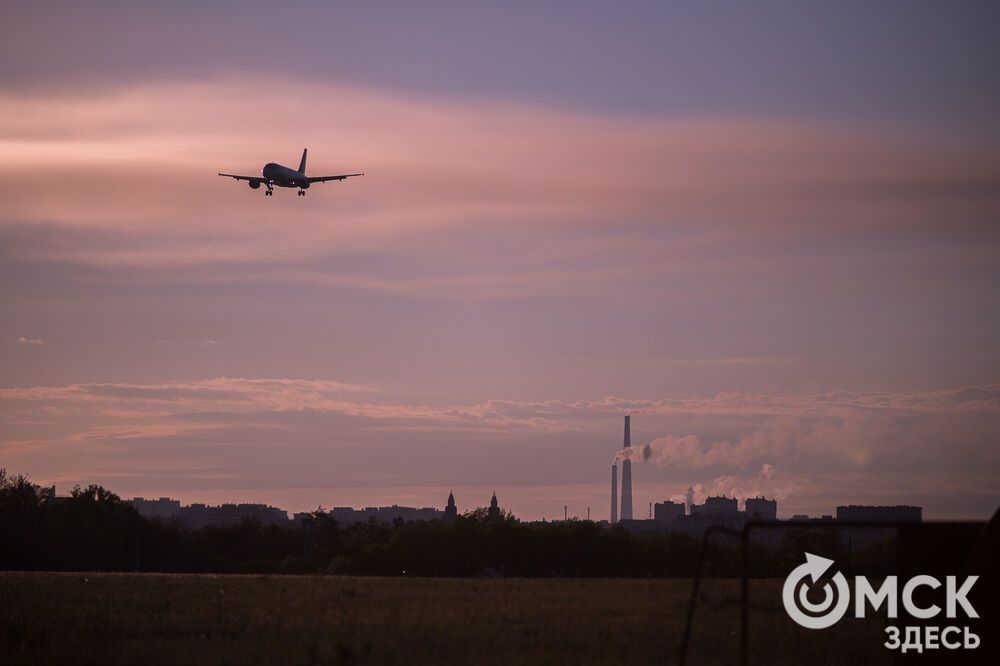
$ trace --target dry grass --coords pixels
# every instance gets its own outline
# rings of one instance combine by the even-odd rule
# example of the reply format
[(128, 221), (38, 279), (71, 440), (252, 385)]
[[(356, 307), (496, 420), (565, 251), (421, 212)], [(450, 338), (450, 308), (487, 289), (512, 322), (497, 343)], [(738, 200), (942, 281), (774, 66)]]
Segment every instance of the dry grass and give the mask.
[[(686, 579), (537, 579), (496, 580), (195, 575), (0, 573), (0, 615), (3, 619), (1, 663), (184, 664), (514, 664), (669, 664), (677, 661), (692, 583)], [(893, 655), (881, 646), (884, 625), (878, 620), (843, 622), (831, 629), (815, 633), (796, 627), (781, 610), (780, 581), (754, 581), (751, 644), (752, 663), (885, 663)], [(697, 614), (689, 663), (739, 663), (739, 581), (706, 581)]]

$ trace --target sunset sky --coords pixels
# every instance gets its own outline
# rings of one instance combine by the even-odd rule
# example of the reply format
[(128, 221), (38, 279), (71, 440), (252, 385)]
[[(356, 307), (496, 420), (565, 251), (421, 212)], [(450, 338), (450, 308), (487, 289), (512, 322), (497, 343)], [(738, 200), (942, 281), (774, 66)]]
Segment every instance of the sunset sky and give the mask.
[[(0, 464), (66, 494), (74, 484), (100, 483), (126, 498), (170, 496), (186, 502), (266, 502), (293, 512), (331, 506), (442, 506), (452, 489), (461, 512), (488, 503), (491, 493), (523, 519), (609, 515), (609, 465), (622, 440), (623, 415), (631, 412), (633, 443), (652, 443), (655, 456), (633, 466), (635, 514), (683, 493), (777, 496), (779, 516), (832, 514), (838, 504), (918, 504), (927, 518), (985, 518), (1000, 505), (1000, 6), (994, 2), (806, 3), (512, 2), (242, 3), (7, 3), (0, 11)], [(315, 185), (304, 198), (282, 189), (271, 198), (216, 173), (258, 174), (266, 161), (295, 166), (307, 146), (309, 175), (365, 172), (365, 178)]]

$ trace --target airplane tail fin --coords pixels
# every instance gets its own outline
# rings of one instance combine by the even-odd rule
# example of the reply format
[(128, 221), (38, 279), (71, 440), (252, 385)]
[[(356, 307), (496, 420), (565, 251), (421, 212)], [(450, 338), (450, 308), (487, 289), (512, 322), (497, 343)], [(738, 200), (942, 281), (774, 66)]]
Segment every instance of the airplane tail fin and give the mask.
[(298, 170), (299, 172), (304, 174), (306, 169), (307, 149), (304, 148), (301, 160)]

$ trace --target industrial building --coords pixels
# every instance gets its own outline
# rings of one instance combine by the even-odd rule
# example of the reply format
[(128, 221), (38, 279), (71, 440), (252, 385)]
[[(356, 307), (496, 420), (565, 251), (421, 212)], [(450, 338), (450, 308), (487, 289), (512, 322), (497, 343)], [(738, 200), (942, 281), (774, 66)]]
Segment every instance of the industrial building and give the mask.
[(704, 504), (699, 505), (691, 504), (690, 511), (690, 515), (734, 515), (738, 513), (738, 501), (735, 497), (731, 498), (724, 496), (707, 497)]
[(747, 498), (745, 502), (745, 512), (748, 518), (756, 520), (777, 520), (776, 500), (769, 500), (761, 496), (762, 497)]
[(654, 505), (654, 520), (658, 522), (666, 522), (673, 521), (685, 515), (685, 505), (682, 503), (678, 503), (668, 500)]

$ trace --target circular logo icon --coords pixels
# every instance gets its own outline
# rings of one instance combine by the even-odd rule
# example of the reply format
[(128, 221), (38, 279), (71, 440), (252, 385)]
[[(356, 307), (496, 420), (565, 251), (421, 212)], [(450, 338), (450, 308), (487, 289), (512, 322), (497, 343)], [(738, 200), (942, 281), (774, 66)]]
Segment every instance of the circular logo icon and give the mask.
[(797, 624), (810, 629), (822, 629), (832, 626), (844, 616), (849, 604), (849, 586), (843, 574), (838, 572), (831, 578), (837, 587), (836, 602), (834, 600), (834, 593), (829, 582), (823, 584), (824, 598), (822, 602), (814, 604), (807, 599), (808, 586), (804, 579), (810, 576), (815, 584), (825, 571), (833, 564), (832, 560), (805, 553), (807, 562), (795, 568), (786, 580), (783, 589), (783, 601), (786, 612)]

